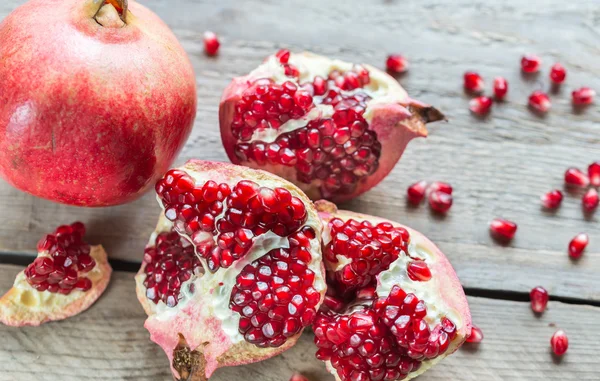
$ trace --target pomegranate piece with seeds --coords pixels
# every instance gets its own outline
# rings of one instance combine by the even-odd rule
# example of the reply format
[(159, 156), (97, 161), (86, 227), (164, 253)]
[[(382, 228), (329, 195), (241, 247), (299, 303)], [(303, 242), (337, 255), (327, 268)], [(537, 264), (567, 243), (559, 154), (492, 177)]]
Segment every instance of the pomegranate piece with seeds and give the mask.
[(91, 246), (84, 242), (85, 226), (78, 221), (70, 225), (59, 226), (54, 233), (45, 235), (37, 245), (38, 257), (17, 276), (12, 289), (0, 299), (0, 322), (13, 326), (36, 326), (49, 321), (61, 320), (77, 314), (87, 309), (97, 300), (107, 287), (112, 270), (108, 263), (106, 254), (101, 246)]
[(582, 200), (582, 206), (585, 212), (593, 212), (598, 206), (600, 202), (600, 200), (598, 192), (595, 188), (591, 188), (587, 190), (587, 192), (583, 195)]
[(588, 176), (578, 169), (576, 168), (568, 168), (565, 173), (564, 178), (565, 184), (570, 186), (574, 186), (585, 187), (589, 185), (589, 180)]
[(482, 78), (478, 73), (474, 72), (466, 72), (463, 77), (464, 81), (464, 88), (469, 92), (476, 93), (481, 93), (484, 89), (484, 82)]
[(464, 341), (471, 327), (470, 312), (461, 286), (449, 262), (436, 246), (421, 234), (405, 226), (376, 217), (338, 210), (332, 203), (320, 201), (316, 203), (324, 224), (324, 258), (328, 274), (329, 293), (335, 291), (344, 304), (343, 308), (319, 312), (313, 326), (317, 350), (316, 357), (327, 363), (327, 369), (340, 381), (369, 380), (394, 380), (411, 379), (426, 371), (442, 358), (452, 354)]
[(563, 193), (559, 190), (553, 190), (541, 196), (541, 201), (544, 208), (549, 209), (554, 209), (558, 208), (561, 204), (563, 199)]
[(407, 198), (410, 203), (417, 205), (421, 203), (425, 196), (427, 188), (427, 181), (422, 180), (410, 185), (407, 189)]
[(482, 96), (471, 99), (469, 103), (469, 107), (470, 111), (477, 115), (485, 115), (489, 113), (492, 107), (493, 101), (490, 97)]
[(404, 56), (395, 54), (393, 55), (389, 55), (386, 61), (386, 68), (388, 72), (396, 74), (403, 73), (407, 71), (409, 66), (408, 62)]
[(465, 341), (468, 343), (474, 343), (474, 344), (482, 342), (484, 337), (481, 329), (474, 325), (472, 325), (472, 327), (471, 331), (469, 335), (466, 339)]
[(589, 242), (589, 236), (585, 233), (580, 233), (574, 237), (570, 242), (568, 248), (569, 252), (569, 256), (574, 259), (579, 259), (582, 255)]
[(496, 77), (493, 82), (493, 86), (494, 94), (496, 100), (500, 101), (504, 99), (508, 91), (508, 83), (506, 79), (502, 77)]
[(205, 53), (210, 56), (213, 56), (217, 54), (220, 46), (220, 42), (217, 35), (214, 32), (210, 31), (206, 31), (203, 36), (204, 46)]
[(538, 71), (541, 65), (541, 60), (538, 56), (530, 54), (529, 54), (522, 56), (521, 63), (521, 68), (523, 72), (528, 73), (534, 73)]
[(600, 161), (596, 162), (592, 162), (588, 167), (588, 176), (590, 184), (595, 187), (600, 187)]
[(545, 311), (549, 300), (549, 295), (546, 289), (540, 286), (537, 286), (530, 291), (530, 301), (532, 310), (537, 313), (541, 313)]
[(560, 84), (563, 83), (566, 78), (566, 69), (559, 63), (555, 63), (552, 67), (549, 75), (552, 82), (556, 84)]
[(557, 330), (551, 338), (550, 342), (553, 353), (558, 356), (562, 356), (567, 352), (568, 348), (568, 338), (564, 330)]
[(372, 188), (388, 174), (399, 160), (410, 139), (427, 136), (426, 123), (443, 119), (443, 115), (433, 108), (411, 99), (395, 79), (384, 72), (368, 65), (356, 65), (308, 53), (295, 54), (284, 50), (268, 58), (263, 64), (246, 76), (234, 79), (222, 96), (220, 107), (220, 124), (222, 140), (231, 162), (255, 168), (262, 168), (292, 181), (313, 199), (325, 198), (337, 201), (348, 200)]
[(530, 108), (540, 113), (544, 113), (548, 111), (551, 107), (551, 103), (547, 94), (541, 91), (534, 91), (529, 97), (528, 103)]
[(581, 106), (588, 105), (594, 102), (594, 98), (596, 94), (595, 90), (587, 87), (582, 87), (572, 92), (572, 100), (573, 104), (577, 106)]
[(156, 185), (156, 191), (163, 213), (145, 251), (143, 264), (136, 278), (137, 296), (149, 317), (145, 325), (153, 341), (161, 346), (171, 361), (173, 374), (178, 378), (191, 374), (190, 379), (206, 379), (219, 367), (257, 362), (281, 353), (295, 344), (305, 326), (312, 324), (323, 299), (326, 287), (321, 254), (321, 223), (312, 202), (293, 184), (269, 173), (235, 165), (192, 160), (181, 168), (168, 171)]
[(517, 225), (513, 222), (499, 218), (495, 218), (490, 224), (490, 231), (493, 236), (498, 239), (509, 240), (513, 239), (516, 233), (517, 229)]

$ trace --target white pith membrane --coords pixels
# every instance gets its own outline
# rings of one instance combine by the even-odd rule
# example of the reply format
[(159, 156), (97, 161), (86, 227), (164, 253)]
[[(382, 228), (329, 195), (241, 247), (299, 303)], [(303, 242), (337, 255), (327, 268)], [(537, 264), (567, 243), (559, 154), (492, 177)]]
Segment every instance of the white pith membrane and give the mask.
[[(14, 326), (29, 325), (36, 326), (48, 321), (61, 320), (79, 313), (90, 307), (105, 289), (109, 281), (112, 270), (107, 259), (107, 255), (101, 245), (91, 246), (90, 255), (97, 264), (84, 276), (92, 282), (91, 288), (85, 292), (74, 288), (68, 295), (47, 291), (38, 291), (29, 284), (23, 271), (19, 272), (16, 277), (13, 286), (0, 300), (0, 322)], [(38, 252), (38, 257), (49, 257), (48, 251)]]
[[(173, 350), (178, 342), (177, 333), (182, 333), (192, 351), (199, 347), (206, 361), (205, 370), (207, 379), (220, 365), (218, 359), (235, 345), (242, 344), (253, 347), (256, 352), (263, 352), (258, 358), (240, 359), (239, 364), (254, 362), (277, 354), (293, 345), (302, 332), (289, 338), (281, 348), (261, 348), (246, 342), (243, 335), (239, 333), (240, 314), (230, 309), (230, 297), (238, 275), (245, 266), (265, 255), (273, 249), (289, 248), (288, 237), (281, 237), (270, 231), (254, 238), (252, 247), (245, 256), (237, 260), (228, 268), (221, 268), (211, 273), (205, 259), (197, 254), (203, 269), (181, 284), (178, 304), (174, 307), (169, 307), (161, 300), (156, 304), (147, 299), (143, 306), (149, 316), (144, 326), (150, 331), (152, 340), (163, 347), (171, 363), (173, 359)], [(202, 172), (195, 170), (194, 163), (191, 162), (180, 168), (194, 179), (196, 188), (211, 179), (218, 184), (227, 183), (232, 189), (240, 180), (250, 180), (264, 187), (274, 189), (280, 187), (286, 188), (291, 194), (304, 202), (307, 214), (306, 223), (301, 227), (310, 226), (315, 232), (317, 238), (310, 240), (311, 261), (307, 267), (316, 274), (313, 286), (321, 295), (317, 310), (322, 301), (326, 288), (323, 271), (320, 241), (322, 226), (317, 214), (308, 198), (294, 185), (273, 175), (264, 172), (222, 163), (215, 163), (209, 169), (203, 168)], [(164, 208), (161, 200), (157, 198), (162, 211), (156, 228), (149, 240), (148, 247), (153, 247), (159, 233), (172, 231), (174, 223), (168, 220), (164, 215)], [(138, 297), (140, 301), (146, 297), (144, 283), (146, 276), (142, 268), (136, 277)], [(214, 219), (218, 221), (227, 211), (227, 204), (223, 201), (223, 212)], [(187, 328), (187, 332), (176, 332), (170, 329), (174, 326)], [(215, 243), (217, 235), (206, 233)], [(187, 235), (179, 234), (192, 245), (191, 240)], [(172, 333), (171, 337), (160, 336), (166, 333)], [(194, 291), (190, 291), (192, 284)]]
[[(338, 218), (345, 222), (351, 219), (361, 222), (367, 219), (374, 225), (384, 222), (407, 229), (410, 234), (410, 241), (408, 247), (408, 256), (404, 252), (392, 263), (388, 269), (381, 272), (377, 277), (376, 293), (378, 298), (387, 298), (393, 286), (397, 285), (407, 294), (412, 293), (426, 304), (427, 314), (424, 319), (431, 329), (441, 322), (441, 319), (445, 317), (451, 320), (456, 326), (456, 337), (451, 341), (447, 351), (431, 360), (422, 360), (420, 368), (416, 371), (409, 373), (405, 380), (414, 378), (422, 374), (458, 349), (468, 335), (471, 327), (470, 314), (460, 311), (448, 303), (441, 293), (443, 286), (440, 282), (446, 274), (437, 272), (435, 264), (438, 260), (436, 253), (431, 248), (431, 243), (421, 234), (403, 225), (387, 220), (371, 216), (363, 216), (351, 212), (328, 210), (322, 214), (324, 222), (323, 242), (326, 246), (331, 240), (331, 230), (328, 222), (332, 218)], [(414, 281), (408, 276), (407, 265), (416, 259), (424, 260), (431, 271), (432, 277), (429, 281)], [(353, 259), (337, 254), (338, 264), (326, 263), (326, 268), (330, 271), (339, 271), (347, 264), (351, 263)], [(332, 365), (330, 361), (325, 361), (327, 369), (340, 381), (337, 371)], [(329, 209), (333, 204), (325, 202)], [(323, 211), (318, 204), (319, 212)], [(320, 200), (317, 204), (324, 203)]]

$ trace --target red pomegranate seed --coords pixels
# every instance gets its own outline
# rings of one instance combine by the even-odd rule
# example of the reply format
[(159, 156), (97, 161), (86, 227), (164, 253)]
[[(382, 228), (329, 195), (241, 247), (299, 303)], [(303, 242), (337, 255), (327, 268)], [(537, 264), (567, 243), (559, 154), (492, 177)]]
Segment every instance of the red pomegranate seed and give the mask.
[(554, 209), (559, 207), (562, 202), (563, 198), (563, 193), (559, 190), (553, 190), (541, 196), (542, 205), (547, 209)]
[(502, 77), (496, 77), (493, 82), (493, 86), (495, 98), (498, 100), (503, 100), (506, 95), (508, 91), (508, 83), (506, 79)]
[(589, 236), (585, 233), (579, 233), (570, 241), (569, 246), (569, 256), (574, 259), (579, 259), (582, 255), (589, 242)]
[(583, 172), (576, 168), (571, 167), (567, 169), (565, 173), (564, 180), (567, 185), (584, 187), (588, 186), (589, 182), (589, 178)]
[(557, 63), (552, 66), (550, 73), (550, 78), (554, 83), (558, 84), (563, 83), (566, 77), (566, 69), (559, 63)]
[(336, 311), (342, 311), (340, 310), (344, 307), (344, 303), (341, 300), (331, 296), (327, 295), (324, 298), (323, 304), (328, 308), (331, 310)]
[(484, 82), (482, 78), (478, 73), (474, 72), (466, 72), (464, 75), (464, 88), (468, 91), (474, 93), (481, 93), (484, 89)]
[(584, 195), (582, 198), (582, 205), (583, 207), (586, 212), (592, 212), (598, 207), (600, 200), (598, 192), (595, 188), (590, 188)]
[(427, 182), (423, 180), (415, 183), (411, 185), (407, 188), (407, 198), (409, 202), (416, 205), (420, 203), (423, 199), (425, 195), (427, 187)]
[(407, 266), (407, 272), (409, 277), (414, 281), (429, 281), (432, 276), (431, 271), (425, 261), (418, 260), (410, 262)]
[(556, 356), (560, 356), (564, 355), (568, 349), (568, 338), (564, 330), (557, 330), (552, 337), (550, 342), (552, 350)]
[(544, 113), (548, 111), (551, 107), (551, 103), (546, 93), (539, 91), (535, 91), (530, 95), (529, 100), (529, 106), (533, 109), (539, 112)]
[(482, 342), (483, 338), (484, 338), (483, 333), (481, 329), (474, 325), (472, 325), (472, 327), (470, 335), (466, 338), (466, 342), (471, 343), (478, 343)]
[(522, 57), (521, 62), (521, 67), (524, 72), (529, 73), (533, 73), (538, 71), (540, 67), (541, 63), (541, 59), (537, 56), (535, 55), (527, 54)]
[(448, 183), (439, 181), (435, 181), (429, 186), (428, 190), (429, 192), (438, 191), (449, 194), (452, 194), (453, 190), (452, 186)]
[(220, 43), (217, 36), (214, 32), (208, 31), (207, 30), (204, 34), (204, 48), (207, 55), (212, 56), (216, 55), (218, 52), (220, 45)]
[(469, 107), (470, 111), (477, 115), (484, 115), (488, 113), (491, 109), (493, 102), (491, 98), (485, 96), (481, 96), (473, 99), (469, 101)]
[(589, 181), (591, 185), (596, 187), (600, 187), (600, 161), (598, 161), (593, 163), (588, 166), (588, 173)]
[(453, 201), (452, 195), (441, 191), (434, 191), (429, 194), (428, 200), (430, 206), (433, 211), (440, 213), (445, 213), (451, 208)]
[(408, 61), (401, 55), (393, 54), (395, 55), (389, 55), (386, 61), (386, 67), (389, 72), (394, 73), (402, 73), (407, 71), (408, 67)]
[(490, 231), (495, 237), (509, 240), (513, 239), (517, 230), (517, 225), (513, 222), (504, 219), (496, 218), (490, 224)]
[(275, 55), (281, 64), (287, 64), (289, 60), (290, 56), (290, 51), (285, 49), (280, 49)]
[(308, 378), (299, 373), (294, 373), (290, 379), (290, 381), (309, 381)]
[(573, 104), (579, 106), (584, 105), (588, 105), (593, 103), (596, 93), (593, 89), (586, 87), (582, 87), (572, 92), (572, 100)]
[(531, 307), (534, 312), (539, 313), (544, 312), (547, 306), (549, 299), (549, 295), (546, 289), (540, 286), (533, 288), (530, 292), (530, 297)]

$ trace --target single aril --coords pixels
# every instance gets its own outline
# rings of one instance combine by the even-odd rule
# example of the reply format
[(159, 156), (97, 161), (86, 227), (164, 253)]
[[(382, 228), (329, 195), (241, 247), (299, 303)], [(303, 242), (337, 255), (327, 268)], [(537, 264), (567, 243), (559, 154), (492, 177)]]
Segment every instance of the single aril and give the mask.
[(453, 187), (449, 183), (438, 181), (436, 181), (431, 183), (427, 190), (428, 192), (439, 191), (444, 192), (442, 193), (452, 194), (453, 190)]
[(429, 193), (428, 198), (430, 208), (434, 211), (438, 213), (445, 213), (451, 208), (453, 201), (452, 195), (441, 190), (437, 190)]
[(549, 209), (554, 209), (558, 208), (561, 204), (563, 199), (563, 193), (559, 190), (553, 190), (541, 196), (541, 201), (544, 208)]
[(304, 328), (312, 323), (323, 299), (326, 287), (320, 247), (322, 226), (312, 202), (294, 185), (269, 173), (235, 165), (192, 160), (182, 167), (168, 171), (156, 185), (157, 197), (163, 213), (145, 251), (142, 266), (136, 278), (137, 295), (148, 316), (145, 325), (153, 341), (162, 347), (170, 361), (174, 376), (179, 379), (205, 380), (219, 367), (257, 362), (280, 353), (294, 345)]
[(590, 184), (595, 187), (600, 187), (600, 161), (599, 161), (591, 163), (588, 167), (588, 176)]
[(589, 242), (589, 236), (585, 233), (579, 233), (570, 241), (568, 249), (570, 257), (574, 259), (579, 259), (582, 255)]
[(478, 73), (474, 72), (466, 72), (464, 75), (464, 88), (469, 92), (476, 93), (481, 93), (484, 89), (484, 82), (482, 78)]
[(478, 343), (482, 342), (484, 337), (481, 329), (474, 325), (472, 325), (471, 331), (469, 337), (468, 335), (465, 341), (468, 343)]
[(540, 286), (537, 286), (530, 291), (530, 301), (532, 310), (537, 313), (541, 313), (545, 311), (549, 300), (549, 295), (546, 289)]
[(107, 256), (102, 246), (91, 246), (84, 242), (85, 226), (78, 221), (70, 225), (59, 226), (54, 233), (45, 235), (37, 245), (38, 256), (26, 269), (17, 275), (13, 287), (0, 300), (0, 322), (12, 326), (37, 326), (45, 322), (65, 319), (80, 313), (88, 308), (97, 300), (107, 287), (112, 270), (107, 260)]
[(574, 105), (579, 106), (588, 105), (594, 102), (594, 100), (596, 93), (593, 89), (586, 87), (582, 87), (572, 92), (572, 101)]
[(491, 109), (493, 102), (491, 98), (485, 96), (482, 96), (471, 99), (469, 103), (469, 107), (470, 111), (477, 115), (486, 115)]
[(557, 330), (551, 338), (550, 342), (553, 353), (558, 356), (562, 356), (567, 352), (568, 348), (568, 338), (564, 330)]
[(496, 77), (493, 82), (493, 87), (495, 98), (499, 101), (504, 99), (508, 91), (508, 83), (506, 79), (502, 77)]
[(309, 381), (308, 378), (303, 375), (299, 373), (294, 373), (290, 379), (290, 381)]
[(394, 55), (389, 55), (386, 61), (386, 68), (388, 72), (395, 74), (403, 73), (408, 70), (408, 62), (405, 57), (401, 55), (393, 54)]
[(539, 91), (534, 91), (529, 97), (529, 106), (534, 110), (538, 112), (543, 113), (547, 112), (551, 107), (551, 103), (546, 93)]
[(585, 187), (589, 185), (589, 180), (588, 176), (578, 169), (573, 167), (567, 169), (564, 176), (564, 180), (566, 185), (573, 186)]
[(494, 237), (501, 239), (508, 240), (513, 239), (515, 235), (517, 230), (517, 226), (514, 222), (499, 218), (495, 218), (490, 224), (490, 231)]
[(598, 207), (600, 200), (598, 192), (595, 188), (591, 188), (587, 190), (587, 192), (583, 195), (582, 200), (582, 205), (583, 209), (587, 212), (592, 212)]
[(409, 202), (415, 205), (420, 204), (424, 197), (427, 189), (427, 181), (422, 180), (410, 185), (407, 189), (407, 198)]
[(552, 82), (556, 84), (560, 84), (563, 83), (566, 78), (566, 69), (559, 63), (557, 63), (552, 66), (550, 73), (550, 78)]
[(530, 54), (529, 54), (522, 56), (521, 63), (521, 68), (523, 72), (528, 73), (533, 73), (538, 72), (541, 64), (541, 60), (538, 56)]
[(217, 35), (214, 32), (210, 31), (205, 31), (203, 37), (204, 45), (204, 49), (207, 55), (212, 56), (213, 56), (217, 54), (220, 46), (220, 42)]
[(427, 135), (426, 123), (443, 119), (443, 115), (433, 108), (411, 99), (395, 79), (384, 72), (368, 65), (357, 65), (308, 53), (295, 54), (285, 50), (267, 58), (265, 62), (246, 76), (234, 79), (222, 96), (220, 107), (220, 120), (221, 136), (226, 152), (232, 162), (255, 168), (262, 168), (292, 181), (313, 199), (325, 198), (338, 201), (348, 200), (368, 190), (380, 182), (389, 173), (401, 156), (410, 140)]
[(316, 357), (325, 362), (329, 371), (340, 381), (408, 380), (418, 376), (462, 345), (471, 328), (471, 318), (467, 302), (458, 278), (444, 254), (423, 235), (403, 225), (376, 217), (338, 210), (332, 203), (321, 201), (316, 203), (324, 224), (324, 259), (328, 274), (329, 293), (336, 292), (345, 303), (343, 309), (320, 311), (313, 325), (317, 349)]

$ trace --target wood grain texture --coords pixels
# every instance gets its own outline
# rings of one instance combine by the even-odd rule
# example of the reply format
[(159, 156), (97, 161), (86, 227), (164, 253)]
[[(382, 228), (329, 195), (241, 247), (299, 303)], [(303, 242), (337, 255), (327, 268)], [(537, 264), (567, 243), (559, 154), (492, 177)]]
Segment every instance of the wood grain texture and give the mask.
[[(145, 314), (135, 298), (133, 274), (116, 272), (106, 294), (87, 311), (78, 316), (59, 322), (49, 323), (36, 328), (13, 328), (0, 326), (0, 381), (33, 380), (46, 381), (113, 380), (165, 381), (171, 378), (166, 358), (159, 347), (152, 343), (143, 325)], [(475, 322), (484, 331), (485, 339), (479, 346), (467, 345), (418, 380), (425, 381), (445, 381), (450, 380), (473, 381), (497, 381), (598, 380), (597, 348), (600, 337), (600, 308), (568, 305), (552, 301), (542, 318), (535, 317), (526, 303), (471, 297), (469, 301)], [(251, 379), (263, 381), (286, 381), (294, 371), (301, 371), (313, 381), (328, 381), (333, 379), (315, 358), (312, 333), (307, 331), (295, 347), (282, 355), (264, 362), (241, 367), (224, 368), (217, 371), (211, 381), (221, 381)], [(557, 326), (565, 329), (569, 335), (570, 345), (568, 353), (558, 362), (550, 354), (549, 341)], [(0, 264), (0, 292), (8, 291), (15, 274), (22, 268)]]
[[(221, 92), (232, 77), (248, 72), (278, 48), (307, 49), (344, 59), (382, 66), (388, 52), (403, 52), (412, 63), (411, 71), (399, 80), (414, 97), (436, 105), (448, 115), (449, 123), (431, 125), (429, 138), (413, 142), (392, 174), (376, 188), (345, 206), (359, 212), (374, 214), (407, 224), (428, 235), (449, 256), (466, 288), (527, 292), (532, 287), (542, 283), (553, 295), (600, 301), (600, 231), (597, 227), (600, 213), (584, 217), (580, 207), (580, 194), (569, 195), (556, 215), (540, 211), (539, 196), (549, 190), (562, 187), (562, 174), (569, 165), (584, 168), (590, 161), (600, 159), (599, 106), (592, 106), (580, 113), (571, 110), (569, 92), (582, 84), (600, 90), (599, 21), (597, 2), (592, 0), (569, 3), (558, 0), (525, 2), (517, 0), (490, 2), (468, 0), (378, 1), (374, 2), (320, 1), (201, 0), (148, 0), (142, 2), (157, 12), (174, 30), (193, 60), (199, 87), (199, 107), (195, 130), (177, 163), (193, 158), (227, 161), (218, 132), (217, 108)], [(0, 252), (31, 253), (39, 236), (58, 224), (80, 219), (88, 224), (92, 243), (102, 243), (112, 257), (138, 262), (159, 210), (152, 194), (126, 206), (92, 210), (62, 206), (25, 195), (0, 182), (0, 203), (4, 222), (0, 228)], [(487, 80), (488, 89), (494, 76), (506, 76), (511, 86), (505, 103), (495, 105), (491, 116), (482, 120), (468, 115), (468, 98), (461, 89), (463, 72), (470, 69), (478, 70)], [(455, 204), (446, 218), (431, 215), (426, 206), (411, 208), (405, 204), (404, 189), (418, 179), (449, 180), (455, 187)], [(525, 107), (528, 94), (536, 88), (548, 89), (547, 68), (556, 60), (568, 67), (568, 82), (552, 97), (553, 109), (545, 118), (534, 115)], [(518, 222), (518, 236), (507, 248), (496, 244), (488, 235), (487, 223), (498, 215)], [(570, 262), (565, 252), (569, 241), (579, 231), (588, 231), (592, 243), (579, 263)], [(544, 71), (537, 76), (521, 77), (518, 60), (524, 52), (535, 52), (544, 59)], [(202, 32), (209, 28), (222, 35), (222, 48), (217, 58), (206, 58), (202, 52)], [(1, 18), (25, 0), (10, 0), (0, 3)]]

